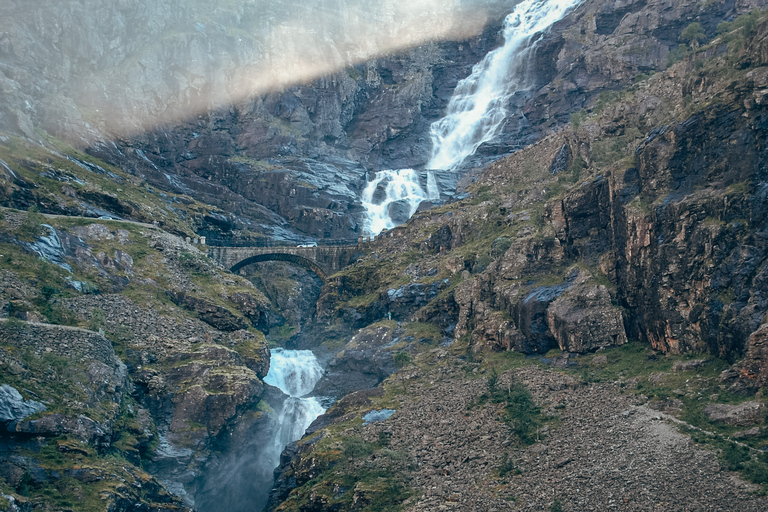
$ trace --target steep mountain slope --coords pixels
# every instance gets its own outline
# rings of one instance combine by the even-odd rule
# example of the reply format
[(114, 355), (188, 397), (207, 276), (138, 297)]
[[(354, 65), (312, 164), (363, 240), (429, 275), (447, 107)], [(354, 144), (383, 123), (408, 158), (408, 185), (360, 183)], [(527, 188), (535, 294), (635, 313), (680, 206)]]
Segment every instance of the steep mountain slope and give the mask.
[[(688, 506), (685, 489), (655, 479), (663, 472), (711, 471), (718, 454), (722, 470), (739, 471), (748, 482), (768, 486), (764, 397), (758, 391), (768, 370), (765, 351), (768, 192), (764, 147), (764, 79), (768, 20), (758, 11), (719, 26), (720, 36), (704, 46), (705, 38), (681, 50), (682, 60), (620, 92), (601, 95), (592, 108), (573, 114), (570, 127), (487, 167), (468, 188), (469, 198), (418, 214), (408, 223), (378, 238), (369, 256), (337, 275), (322, 293), (317, 312), (330, 338), (348, 330), (360, 329), (331, 363), (330, 369), (347, 367), (370, 355), (369, 376), (393, 360), (402, 369), (376, 389), (348, 396), (315, 425), (282, 468), (283, 480), (296, 483), (276, 490), (274, 510), (352, 510), (358, 502), (374, 508), (399, 494), (411, 497), (400, 510), (430, 509), (437, 504), (471, 510), (561, 507), (578, 511), (586, 506), (635, 510), (651, 507), (649, 499), (633, 491), (628, 470), (666, 511)], [(749, 484), (713, 476), (692, 484), (698, 489), (717, 480), (705, 506), (720, 510), (762, 510), (766, 500), (742, 494)], [(652, 423), (663, 417), (715, 453), (703, 453), (668, 428)], [(396, 411), (380, 424), (364, 418), (381, 408)], [(573, 443), (595, 444), (589, 454), (567, 455)], [(365, 448), (339, 461), (337, 450), (362, 443)], [(521, 379), (533, 393), (534, 406), (527, 403), (516, 379)], [(605, 453), (594, 459), (603, 444), (628, 450)], [(536, 363), (554, 368), (501, 371)], [(635, 447), (623, 436), (632, 431), (643, 441)], [(625, 391), (631, 400), (607, 405)], [(474, 380), (486, 373), (486, 392)], [(513, 353), (539, 355), (528, 361)]]
[[(198, 198), (229, 213), (225, 222), (198, 224), (198, 233), (214, 238), (225, 227), (228, 240), (263, 235), (300, 241), (312, 238), (354, 238), (362, 232), (359, 196), (369, 170), (424, 166), (430, 153), (429, 125), (441, 116), (455, 86), (488, 51), (498, 45), (498, 24), (514, 2), (483, 2), (489, 24), (480, 35), (458, 37), (456, 42), (431, 42), (402, 53), (368, 44), (376, 59), (362, 62), (348, 41), (337, 42), (336, 31), (343, 29), (353, 38), (358, 36), (358, 26), (346, 27), (345, 16), (327, 26), (323, 22), (332, 12), (357, 12), (344, 2), (317, 5), (318, 35), (330, 42), (333, 58), (316, 60), (342, 64), (341, 70), (308, 84), (266, 94), (254, 85), (242, 96), (236, 77), (264, 61), (279, 62), (285, 47), (272, 39), (280, 27), (304, 26), (299, 4), (290, 8), (271, 2), (250, 1), (223, 4), (211, 13), (194, 3), (177, 10), (171, 1), (129, 7), (93, 0), (93, 16), (113, 22), (95, 21), (86, 6), (57, 7), (41, 3), (34, 16), (24, 16), (29, 6), (7, 3), (2, 40), (6, 111), (0, 123), (7, 130), (34, 138), (34, 129), (41, 128), (165, 190)], [(682, 29), (694, 20), (710, 38), (717, 23), (746, 11), (760, 1), (698, 3), (587, 0), (545, 35), (524, 71), (526, 89), (512, 96), (508, 110), (519, 113), (507, 119), (502, 135), (466, 163), (469, 170), (541, 138), (566, 123), (571, 112), (592, 104), (600, 92), (624, 87), (639, 74), (662, 70), (676, 51)], [(444, 4), (445, 13), (420, 25), (419, 33), (428, 39), (433, 30), (456, 23), (455, 13), (472, 7), (471, 1)], [(371, 34), (390, 23), (384, 4), (365, 18)], [(112, 131), (110, 122), (137, 128), (145, 119), (161, 119), (139, 131)], [(88, 39), (69, 32), (65, 21), (85, 23)], [(281, 41), (314, 37), (311, 30), (299, 30), (300, 37), (284, 36)]]
[[(2, 306), (5, 318), (0, 329), (0, 510), (172, 510), (230, 506), (228, 500), (266, 498), (251, 476), (262, 471), (257, 460), (273, 398), (262, 381), (268, 367), (266, 332), (282, 342), (302, 326), (291, 340), (332, 354), (318, 390), (340, 400), (284, 458), (271, 506), (281, 510), (509, 509), (523, 507), (579, 510), (598, 500), (602, 509), (680, 508), (679, 497), (720, 510), (764, 510), (766, 498), (749, 494), (768, 487), (766, 411), (768, 295), (768, 193), (765, 156), (768, 23), (750, 2), (588, 1), (543, 36), (531, 68), (531, 90), (512, 98), (522, 114), (468, 163), (460, 200), (424, 212), (362, 249), (354, 264), (331, 278), (314, 309), (308, 289), (292, 285), (293, 270), (255, 272), (264, 291), (214, 265), (201, 250), (199, 235), (243, 241), (273, 237), (297, 241), (357, 234), (358, 194), (367, 169), (424, 163), (428, 122), (438, 117), (456, 81), (497, 40), (492, 23), (483, 34), (381, 57), (304, 85), (224, 105), (207, 105), (199, 114), (153, 130), (109, 141), (95, 112), (35, 117), (36, 93), (52, 75), (24, 76), (22, 49), (45, 47), (55, 61), (67, 44), (96, 42), (104, 58), (114, 57), (100, 31), (129, 31), (132, 24), (89, 28), (74, 42), (53, 28), (60, 11), (53, 9), (0, 36), (4, 91), (11, 91), (1, 113), (10, 133), (0, 136)], [(168, 59), (211, 58), (202, 41), (243, 36), (228, 24), (179, 18), (175, 3), (112, 3), (110, 14), (149, 23), (145, 42), (171, 41)], [(56, 63), (58, 73), (106, 68), (122, 77), (146, 65), (149, 76), (167, 65), (124, 55), (129, 69), (100, 60)], [(38, 129), (62, 130), (85, 115), (75, 134), (91, 143), (84, 154)], [(215, 16), (257, 23), (237, 9), (261, 7), (259, 2), (234, 2)], [(188, 69), (171, 70), (190, 82), (176, 100), (195, 104), (196, 76)], [(73, 97), (57, 89), (45, 108), (71, 110)], [(689, 488), (708, 490), (709, 504), (690, 494)], [(25, 12), (21, 2), (7, 2), (3, 12)], [(77, 1), (62, 8), (84, 16)]]
[(45, 217), (38, 213), (4, 209), (0, 230), (3, 264), (0, 300), (7, 316), (0, 325), (2, 440), (0, 456), (4, 510), (44, 510), (74, 507), (79, 510), (135, 510), (136, 506), (166, 511), (187, 509), (190, 502), (178, 498), (188, 492), (190, 499), (200, 493), (220, 460), (229, 457), (230, 443), (236, 443), (238, 453), (244, 453), (242, 445), (265, 428), (264, 379), (270, 364), (265, 338), (254, 326), (267, 330), (277, 317), (266, 298), (246, 280), (218, 269), (197, 247), (152, 225), (71, 217)]

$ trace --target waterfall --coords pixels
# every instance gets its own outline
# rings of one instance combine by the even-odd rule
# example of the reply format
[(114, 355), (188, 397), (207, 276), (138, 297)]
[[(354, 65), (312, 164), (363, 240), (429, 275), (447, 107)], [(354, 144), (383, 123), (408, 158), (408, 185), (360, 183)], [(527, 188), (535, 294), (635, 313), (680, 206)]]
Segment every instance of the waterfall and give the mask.
[(268, 459), (272, 469), (278, 466), (281, 452), (288, 444), (301, 438), (308, 427), (319, 416), (326, 411), (315, 397), (304, 397), (312, 391), (318, 380), (322, 377), (323, 371), (314, 354), (308, 350), (287, 350), (278, 348), (271, 351), (270, 370), (263, 381), (278, 388), (288, 395), (278, 416), (271, 448), (265, 455)]
[(368, 182), (363, 192), (361, 201), (367, 212), (367, 222), (366, 229), (368, 233), (375, 235), (386, 229), (390, 229), (408, 220), (416, 211), (420, 203), (426, 200), (439, 200), (439, 191), (433, 173), (428, 173), (426, 191), (422, 188), (418, 172), (412, 169), (402, 169), (400, 170), (388, 170), (378, 172), (373, 180)]
[(531, 42), (535, 35), (545, 30), (562, 18), (569, 9), (581, 0), (525, 0), (517, 5), (512, 13), (505, 18), (502, 31), (505, 41), (503, 46), (491, 52), (479, 63), (475, 65), (470, 76), (459, 82), (449, 103), (446, 115), (431, 125), (432, 157), (427, 165), (428, 169), (450, 169), (461, 163), (464, 159), (473, 154), (482, 143), (492, 140), (499, 132), (507, 115), (505, 105), (512, 94), (530, 86), (526, 83), (525, 64), (535, 47)]
[(269, 421), (253, 423), (249, 430), (232, 432), (231, 444), (227, 445), (216, 461), (215, 470), (207, 471), (195, 495), (195, 509), (201, 512), (250, 512), (262, 510), (267, 503), (274, 479), (274, 470), (279, 465), (281, 453), (288, 444), (301, 438), (312, 421), (325, 411), (316, 398), (306, 398), (323, 374), (323, 370), (312, 352), (275, 349), (271, 351), (270, 369), (264, 381), (280, 389), (287, 397), (275, 390), (266, 391), (264, 400), (275, 412), (269, 415)]
[[(491, 140), (500, 133), (507, 115), (505, 104), (514, 93), (532, 87), (526, 82), (525, 65), (535, 48), (534, 37), (562, 18), (568, 11), (582, 0), (526, 0), (516, 5), (512, 13), (505, 18), (502, 31), (505, 41), (504, 45), (490, 52), (481, 62), (474, 66), (471, 75), (459, 82), (448, 105), (446, 115), (431, 125), (432, 155), (425, 168), (432, 170), (448, 170), (456, 167), (475, 152), (480, 145)], [(379, 171), (363, 192), (362, 202), (367, 214), (367, 233), (374, 235), (403, 223), (414, 214), (420, 202), (426, 199), (435, 200), (439, 198), (439, 191), (433, 173), (427, 173), (427, 191), (422, 190), (417, 172), (411, 169)]]

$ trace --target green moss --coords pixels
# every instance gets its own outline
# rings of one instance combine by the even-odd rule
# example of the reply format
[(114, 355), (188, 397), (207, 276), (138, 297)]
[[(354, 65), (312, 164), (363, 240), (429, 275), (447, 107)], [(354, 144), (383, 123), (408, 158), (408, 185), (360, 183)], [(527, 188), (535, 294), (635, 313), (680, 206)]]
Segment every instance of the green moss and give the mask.
[(570, 114), (570, 122), (573, 132), (577, 131), (586, 119), (587, 119), (588, 115), (587, 111), (583, 109), (579, 110)]
[(753, 189), (752, 182), (748, 180), (745, 181), (734, 183), (730, 185), (726, 188), (726, 194), (731, 195), (736, 195), (740, 196), (750, 194)]
[[(134, 481), (140, 484), (148, 482), (151, 477), (120, 456), (95, 454), (82, 447), (71, 446), (72, 441), (64, 437), (50, 440), (38, 451), (21, 451), (22, 455), (38, 461), (43, 468), (60, 472), (61, 477), (43, 484), (37, 484), (28, 478), (15, 490), (17, 494), (23, 496), (31, 502), (40, 502), (56, 509), (67, 509), (88, 512), (104, 512), (106, 503), (105, 499), (112, 495), (123, 495), (127, 488), (132, 488), (131, 494), (136, 498), (142, 499), (146, 492), (139, 486), (133, 486)], [(75, 469), (89, 471), (99, 476), (97, 480), (86, 485), (69, 475), (70, 471)]]
[[(0, 143), (0, 156), (16, 174), (25, 180), (35, 183), (34, 193), (40, 204), (61, 204), (75, 210), (82, 209), (80, 202), (64, 193), (63, 186), (78, 194), (88, 192), (112, 197), (137, 220), (147, 222), (157, 221), (169, 231), (195, 236), (190, 222), (199, 215), (205, 214), (215, 209), (184, 196), (159, 192), (143, 183), (141, 179), (125, 173), (46, 134), (40, 134), (47, 147), (22, 139), (11, 137)], [(173, 208), (168, 208), (169, 203), (173, 203)]]
[(617, 102), (621, 101), (623, 95), (621, 91), (604, 91), (599, 94), (594, 107), (593, 108), (593, 112), (598, 115), (608, 106)]
[[(409, 486), (411, 466), (405, 454), (389, 449), (388, 436), (380, 436), (376, 442), (367, 441), (355, 433), (350, 432), (348, 423), (343, 435), (329, 428), (326, 435), (314, 445), (312, 468), (313, 478), (292, 491), (290, 497), (277, 508), (281, 511), (303, 510), (319, 500), (326, 506), (336, 509), (351, 509), (374, 512), (396, 512), (405, 508), (409, 499), (416, 494)], [(298, 468), (300, 478), (302, 468)]]
[(33, 242), (40, 237), (48, 234), (48, 229), (41, 225), (46, 221), (44, 216), (39, 213), (39, 209), (35, 206), (31, 206), (28, 210), (22, 222), (13, 232), (19, 239), (29, 242)]
[(739, 472), (743, 478), (761, 487), (760, 495), (768, 494), (768, 454), (761, 450), (757, 450), (743, 443), (737, 443), (718, 433), (713, 433), (684, 426), (678, 426), (682, 432), (689, 435), (693, 441), (717, 453), (724, 470)]
[(615, 136), (596, 141), (591, 144), (591, 160), (594, 165), (601, 168), (612, 167), (617, 165), (623, 169), (634, 165), (634, 152), (637, 145), (643, 137), (642, 133), (635, 127), (629, 127), (622, 136)]
[(432, 344), (438, 343), (442, 339), (442, 335), (439, 329), (433, 324), (421, 322), (412, 322), (403, 324), (403, 328), (405, 329), (407, 335), (412, 336), (419, 341), (426, 341)]
[(19, 390), (25, 398), (39, 400), (42, 396), (47, 402), (47, 411), (37, 414), (36, 417), (47, 414), (58, 413), (77, 416), (81, 414), (101, 422), (111, 412), (102, 408), (89, 407), (89, 380), (86, 367), (74, 359), (64, 357), (48, 352), (43, 352), (39, 355), (30, 350), (22, 350), (14, 344), (4, 341), (8, 336), (13, 337), (15, 333), (5, 325), (0, 324), (0, 345), (11, 357), (7, 360), (0, 360), (0, 375), (3, 375), (3, 382)]

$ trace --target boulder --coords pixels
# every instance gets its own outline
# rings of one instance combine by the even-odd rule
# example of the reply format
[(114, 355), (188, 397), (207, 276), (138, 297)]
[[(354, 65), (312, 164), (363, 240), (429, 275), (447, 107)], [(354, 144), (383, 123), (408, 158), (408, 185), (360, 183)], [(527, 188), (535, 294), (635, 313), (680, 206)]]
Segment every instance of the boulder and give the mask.
[(410, 218), (411, 206), (407, 200), (398, 200), (389, 204), (387, 208), (387, 212), (389, 216), (395, 224), (403, 224)]
[(695, 360), (683, 361), (677, 361), (673, 364), (672, 371), (687, 371), (695, 369), (705, 365), (709, 361), (705, 359), (693, 359)]
[(46, 406), (39, 402), (32, 400), (24, 400), (20, 393), (14, 387), (4, 384), (0, 386), (0, 426), (14, 424), (35, 413), (47, 410)]
[(547, 310), (547, 323), (561, 350), (571, 352), (584, 353), (603, 347), (620, 346), (627, 342), (621, 311), (618, 307), (612, 305), (610, 295), (604, 285), (582, 285), (574, 287), (553, 302)]
[(751, 425), (762, 421), (765, 416), (765, 405), (759, 402), (753, 401), (749, 401), (737, 405), (721, 404), (713, 404), (706, 407), (703, 412), (712, 422), (741, 426)]
[(385, 378), (395, 371), (393, 355), (389, 348), (398, 341), (396, 329), (385, 325), (376, 325), (361, 329), (329, 363), (323, 378), (315, 385), (315, 394), (341, 397), (351, 392), (375, 387)]

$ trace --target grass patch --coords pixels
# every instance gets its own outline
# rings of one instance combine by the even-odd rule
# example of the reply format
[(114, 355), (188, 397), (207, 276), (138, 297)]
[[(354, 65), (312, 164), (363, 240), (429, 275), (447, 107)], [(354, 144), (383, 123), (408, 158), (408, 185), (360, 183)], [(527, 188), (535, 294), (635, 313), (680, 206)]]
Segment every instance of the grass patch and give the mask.
[(502, 420), (523, 446), (530, 446), (539, 440), (539, 430), (546, 423), (546, 419), (542, 414), (540, 409), (535, 403), (528, 389), (521, 383), (510, 376), (510, 382), (505, 386), (499, 383), (499, 373), (493, 368), (487, 380), (487, 389), (482, 395), (468, 405), (468, 409), (478, 407), (486, 403), (503, 404), (501, 416)]
[(276, 510), (291, 511), (306, 510), (319, 503), (336, 510), (356, 510), (372, 512), (396, 512), (404, 509), (408, 500), (417, 494), (410, 488), (408, 476), (412, 468), (404, 454), (389, 448), (389, 437), (385, 432), (373, 441), (368, 441), (348, 429), (338, 432), (339, 428), (328, 429), (326, 434), (316, 445), (312, 454), (312, 478), (301, 484), (303, 475), (302, 468), (298, 468), (297, 480), (301, 483)]

